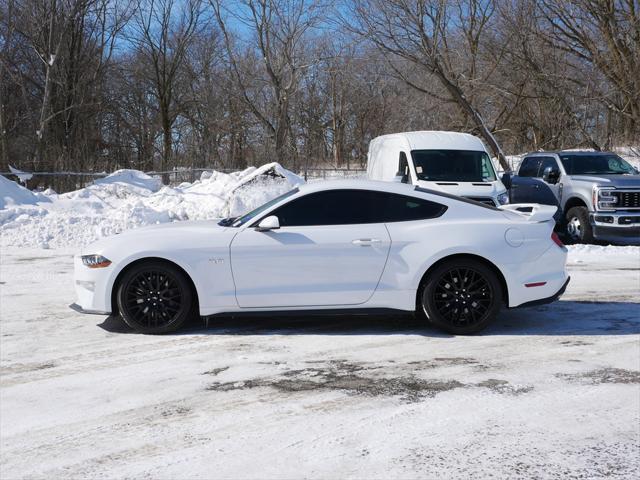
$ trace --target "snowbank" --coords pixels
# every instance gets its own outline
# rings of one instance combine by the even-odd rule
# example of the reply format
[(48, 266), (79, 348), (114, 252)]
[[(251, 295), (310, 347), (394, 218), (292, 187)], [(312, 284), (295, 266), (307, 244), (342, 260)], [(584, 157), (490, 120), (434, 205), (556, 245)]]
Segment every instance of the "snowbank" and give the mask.
[(115, 184), (122, 185), (126, 187), (136, 187), (153, 192), (157, 192), (162, 186), (161, 179), (152, 177), (138, 170), (125, 169), (121, 169), (103, 178), (98, 179), (94, 181), (94, 185), (106, 185)]
[(636, 246), (618, 246), (584, 245), (571, 245), (567, 247), (569, 249), (568, 264), (572, 265), (583, 264), (597, 265), (605, 263), (618, 265), (620, 267), (626, 267), (636, 269), (640, 269), (640, 247)]
[(240, 172), (228, 174), (216, 171), (203, 173), (200, 180), (193, 183), (184, 183), (176, 187), (162, 186), (160, 180), (134, 170), (119, 170), (87, 187), (63, 194), (57, 194), (53, 191), (40, 194), (35, 194), (0, 175), (0, 231), (2, 245), (45, 248), (80, 247), (101, 237), (111, 235), (127, 229), (145, 225), (183, 220), (200, 220), (239, 215), (304, 182), (301, 178), (276, 163), (271, 163), (258, 168), (252, 167)]
[(40, 201), (49, 201), (46, 196), (36, 194), (12, 181), (0, 175), (0, 209), (15, 205), (34, 205)]

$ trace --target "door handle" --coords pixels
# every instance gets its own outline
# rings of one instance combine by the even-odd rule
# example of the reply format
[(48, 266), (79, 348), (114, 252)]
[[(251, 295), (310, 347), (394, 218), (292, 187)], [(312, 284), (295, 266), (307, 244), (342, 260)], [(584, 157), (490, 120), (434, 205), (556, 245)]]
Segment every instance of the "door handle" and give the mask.
[(379, 239), (374, 239), (376, 238), (372, 239), (357, 239), (352, 241), (352, 244), (358, 246), (369, 246), (375, 243), (379, 243), (382, 241)]

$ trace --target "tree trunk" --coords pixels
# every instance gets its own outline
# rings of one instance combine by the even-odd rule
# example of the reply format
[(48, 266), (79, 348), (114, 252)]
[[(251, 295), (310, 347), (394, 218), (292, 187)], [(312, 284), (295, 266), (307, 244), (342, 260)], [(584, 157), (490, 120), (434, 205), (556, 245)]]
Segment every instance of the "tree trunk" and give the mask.
[(0, 165), (2, 165), (2, 168), (7, 168), (8, 162), (8, 144), (6, 128), (4, 117), (5, 117), (5, 108), (4, 104), (0, 104)]
[(497, 158), (501, 166), (505, 171), (509, 171), (510, 167), (504, 154), (499, 144), (480, 114), (467, 99), (461, 89), (449, 80), (445, 74), (440, 69), (435, 69), (434, 73), (440, 80), (450, 94), (453, 99), (467, 117), (470, 118), (478, 130), (481, 136), (487, 143), (494, 154)]
[[(163, 115), (162, 125), (163, 131), (163, 149), (162, 154), (160, 160), (159, 170), (163, 172), (171, 165), (172, 144), (171, 131), (171, 126), (168, 118)], [(169, 173), (162, 173), (162, 180), (163, 184), (168, 185), (170, 182)]]
[(286, 146), (287, 136), (289, 129), (288, 102), (281, 102), (279, 105), (278, 119), (275, 131), (275, 145), (276, 161), (288, 168), (293, 167), (295, 170), (295, 165), (292, 166), (288, 158), (286, 158), (287, 150)]

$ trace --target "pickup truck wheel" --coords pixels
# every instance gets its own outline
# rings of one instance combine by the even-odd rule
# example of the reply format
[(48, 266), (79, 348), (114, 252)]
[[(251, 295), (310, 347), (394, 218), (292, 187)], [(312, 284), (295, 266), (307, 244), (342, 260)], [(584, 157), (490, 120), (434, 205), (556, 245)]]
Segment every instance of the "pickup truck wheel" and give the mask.
[(571, 243), (592, 243), (594, 239), (591, 225), (589, 221), (589, 216), (587, 208), (579, 206), (569, 209), (566, 215), (566, 234)]
[(457, 335), (464, 335), (476, 333), (485, 328), (497, 315), (503, 302), (503, 296), (500, 282), (495, 273), (482, 263), (469, 259), (449, 261), (437, 267), (434, 271), (430, 272), (419, 297), (421, 301), (421, 308), (431, 324), (444, 331)]

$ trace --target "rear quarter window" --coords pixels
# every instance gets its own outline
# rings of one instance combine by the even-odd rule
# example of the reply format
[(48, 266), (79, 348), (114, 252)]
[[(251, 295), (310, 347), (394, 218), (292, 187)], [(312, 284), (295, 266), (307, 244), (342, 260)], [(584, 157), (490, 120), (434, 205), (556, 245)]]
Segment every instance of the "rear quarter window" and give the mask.
[(420, 198), (415, 197), (383, 192), (371, 192), (373, 194), (373, 216), (376, 222), (385, 223), (409, 221), (430, 219), (440, 217), (447, 210), (446, 206), (435, 202)]

